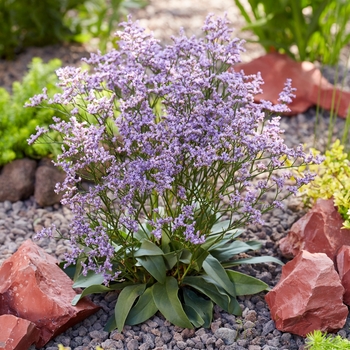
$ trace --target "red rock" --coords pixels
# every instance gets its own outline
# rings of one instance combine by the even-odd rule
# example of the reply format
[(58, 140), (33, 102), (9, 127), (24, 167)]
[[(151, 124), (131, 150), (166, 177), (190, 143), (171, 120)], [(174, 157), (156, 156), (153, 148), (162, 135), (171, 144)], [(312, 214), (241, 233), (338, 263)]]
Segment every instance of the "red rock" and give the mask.
[(29, 348), (33, 343), (37, 342), (39, 338), (40, 330), (36, 327), (34, 323), (12, 315), (1, 315), (0, 318), (0, 349), (9, 350), (24, 350)]
[(343, 302), (348, 305), (350, 305), (350, 246), (343, 246), (338, 252), (336, 260), (337, 262), (337, 268), (340, 279), (345, 291), (343, 298)]
[(35, 174), (35, 187), (34, 196), (35, 200), (39, 205), (43, 207), (52, 205), (60, 202), (62, 195), (56, 194), (54, 190), (56, 183), (60, 183), (64, 181), (66, 175), (52, 164), (50, 159), (43, 159), (39, 164)]
[(346, 321), (348, 313), (348, 308), (342, 302), (344, 290), (339, 277), (335, 270), (333, 262), (323, 253), (309, 253), (303, 249), (294, 259), (283, 266), (281, 278), (277, 285), (267, 294), (265, 298), (271, 312), (271, 316), (275, 323), (277, 329), (284, 332), (288, 332), (302, 336), (306, 336), (310, 332), (317, 330), (332, 332), (341, 329), (344, 325)]
[(339, 100), (339, 107), (337, 113), (341, 117), (346, 118), (350, 102), (350, 93), (337, 89), (323, 77), (321, 72), (312, 62), (297, 62), (285, 55), (274, 52), (265, 55), (247, 63), (236, 64), (234, 67), (235, 72), (242, 70), (248, 75), (260, 72), (265, 83), (262, 87), (263, 93), (255, 96), (255, 101), (267, 100), (273, 103), (278, 103), (279, 94), (282, 90), (287, 79), (292, 78), (292, 86), (296, 88), (295, 97), (289, 107), (291, 110), (291, 114), (295, 114), (303, 112), (313, 105), (318, 105), (322, 108), (329, 110), (333, 107), (332, 103), (333, 97), (337, 102), (333, 105), (336, 106)]
[(337, 251), (344, 245), (350, 245), (350, 230), (341, 228), (343, 224), (343, 220), (341, 216), (337, 211), (333, 204), (333, 200), (328, 200), (318, 199), (312, 209), (304, 216), (292, 225), (291, 229), (287, 236), (281, 240), (279, 245), (282, 255), (289, 258), (297, 255), (303, 249), (313, 253), (324, 253), (335, 262)]
[(53, 257), (47, 254), (44, 250), (37, 246), (31, 241), (27, 239), (11, 257), (4, 261), (0, 269), (0, 315), (7, 314), (11, 314), (33, 322), (40, 331), (40, 338), (36, 343), (36, 347), (42, 347), (51, 339), (97, 311), (99, 308), (88, 299), (85, 298), (80, 301), (77, 306), (72, 306), (71, 302), (77, 293), (72, 288), (73, 281), (57, 266), (57, 260)]
[(2, 169), (0, 177), (0, 202), (7, 200), (14, 202), (25, 199), (29, 198), (34, 192), (35, 170), (37, 166), (36, 161), (24, 158), (26, 159), (19, 159), (5, 165)]

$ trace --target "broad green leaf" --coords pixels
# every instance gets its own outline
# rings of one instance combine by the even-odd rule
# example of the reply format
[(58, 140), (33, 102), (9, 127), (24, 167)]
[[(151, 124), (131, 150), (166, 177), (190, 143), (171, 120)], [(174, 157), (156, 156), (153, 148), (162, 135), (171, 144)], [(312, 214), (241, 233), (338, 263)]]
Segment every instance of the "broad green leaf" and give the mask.
[(103, 283), (104, 279), (104, 278), (103, 274), (96, 274), (94, 271), (90, 270), (86, 273), (88, 274), (85, 276), (81, 274), (77, 279), (73, 285), (73, 288), (85, 288), (94, 285), (98, 285)]
[(260, 248), (262, 243), (255, 241), (244, 242), (238, 241), (233, 241), (235, 242), (230, 242), (225, 245), (219, 245), (212, 248), (214, 249), (210, 249), (210, 254), (214, 256), (215, 258), (221, 262), (227, 261), (232, 258), (236, 255), (250, 250), (256, 250)]
[(202, 268), (203, 263), (208, 256), (209, 254), (209, 252), (200, 247), (198, 247), (196, 251), (193, 253), (192, 260), (194, 269), (199, 272)]
[(198, 328), (202, 326), (203, 326), (204, 322), (203, 318), (200, 315), (196, 310), (189, 305), (188, 304), (184, 304), (183, 307), (184, 310), (191, 323), (195, 326), (194, 327)]
[(152, 242), (148, 240), (144, 239), (142, 241), (140, 249), (139, 249), (134, 253), (134, 257), (151, 256), (156, 256), (163, 255), (164, 253), (157, 245)]
[(266, 256), (262, 256), (260, 257), (253, 257), (235, 260), (232, 261), (230, 266), (238, 265), (243, 264), (247, 264), (266, 263), (271, 262), (276, 263), (280, 265), (284, 265), (284, 263), (278, 259), (273, 257)]
[[(201, 317), (204, 321), (202, 325), (203, 327), (208, 328), (210, 325), (212, 321), (213, 309), (213, 303), (209, 300), (204, 299), (193, 291), (187, 288), (182, 288), (184, 299), (185, 305), (187, 305), (194, 309)], [(194, 324), (191, 318), (192, 317), (189, 317), (192, 323)], [(188, 316), (189, 315), (187, 311), (185, 308), (185, 310)]]
[[(177, 262), (177, 256), (175, 252), (170, 252), (166, 254), (164, 254), (164, 258), (167, 270), (171, 270), (175, 265)], [(182, 252), (178, 253), (181, 254)]]
[(163, 257), (161, 256), (143, 256), (145, 257), (141, 257), (137, 258), (137, 261), (155, 278), (158, 282), (163, 283), (165, 282), (166, 274), (166, 268)]
[(110, 317), (107, 322), (104, 328), (104, 331), (109, 332), (110, 332), (117, 328), (116, 319), (115, 320), (115, 315), (114, 315)]
[(179, 258), (180, 262), (181, 262), (185, 264), (190, 264), (192, 256), (192, 253), (187, 249), (183, 249), (180, 259)]
[(129, 325), (134, 325), (139, 324), (147, 320), (155, 314), (158, 310), (158, 309), (153, 300), (153, 296), (152, 291), (153, 286), (146, 289), (144, 293), (140, 296), (136, 304), (131, 309), (126, 319), (125, 323)]
[(178, 291), (179, 289), (178, 284), (175, 278), (171, 276), (167, 276), (164, 285), (158, 282), (153, 285), (153, 296), (154, 302), (159, 310), (164, 316), (166, 319), (175, 325), (184, 328), (194, 328), (187, 316), (183, 309), (182, 305), (178, 297)]
[(136, 285), (131, 285), (124, 288), (119, 295), (115, 307), (115, 318), (117, 327), (120, 332), (122, 331), (127, 317), (137, 297), (139, 297), (144, 291), (146, 287), (146, 284), (138, 284)]
[(268, 285), (265, 283), (255, 278), (245, 274), (236, 271), (230, 270), (226, 270), (228, 276), (233, 283), (234, 283), (236, 295), (238, 296), (255, 294), (267, 289)]
[[(235, 297), (231, 296), (227, 307), (228, 312), (236, 315), (240, 315), (242, 311)], [(207, 275), (202, 275), (202, 278), (209, 284), (215, 285), (220, 293), (223, 294), (228, 293), (219, 285), (217, 285), (217, 282), (211, 277)]]
[(229, 308), (231, 297), (226, 293), (222, 293), (216, 285), (208, 282), (204, 280), (202, 276), (186, 276), (183, 280), (183, 285), (187, 285), (192, 287), (198, 291), (202, 293), (208, 297), (216, 304), (220, 306), (225, 311), (229, 312), (230, 306)]
[(225, 270), (222, 266), (218, 260), (211, 255), (208, 255), (202, 266), (204, 270), (210, 277), (227, 292), (232, 296), (235, 296), (235, 292), (233, 284), (230, 280)]
[(231, 222), (231, 220), (224, 220), (219, 222), (215, 224), (214, 224), (210, 232), (210, 236), (212, 234), (221, 233), (228, 229)]
[(72, 305), (74, 306), (79, 302), (80, 298), (81, 300), (84, 296), (96, 293), (102, 293), (112, 291), (112, 289), (103, 285), (99, 285), (101, 284), (97, 285), (93, 285), (88, 287), (84, 289), (82, 293), (75, 296), (72, 301)]

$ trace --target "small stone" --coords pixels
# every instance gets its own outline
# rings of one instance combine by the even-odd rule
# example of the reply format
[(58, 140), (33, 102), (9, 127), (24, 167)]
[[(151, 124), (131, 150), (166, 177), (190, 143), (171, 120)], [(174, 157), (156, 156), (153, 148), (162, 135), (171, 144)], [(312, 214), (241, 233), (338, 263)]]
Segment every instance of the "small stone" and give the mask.
[[(0, 202), (8, 201), (13, 202), (17, 202), (21, 200), (29, 198), (34, 192), (35, 171), (37, 166), (36, 161), (29, 159), (25, 158), (15, 160), (3, 166), (0, 176)], [(8, 204), (5, 204), (5, 208), (8, 208)]]
[(62, 197), (62, 194), (56, 194), (54, 190), (57, 183), (62, 183), (65, 178), (65, 174), (54, 166), (51, 162), (47, 161), (38, 165), (35, 175), (35, 187), (34, 196), (35, 200), (39, 205), (43, 207), (50, 206), (54, 204), (59, 203)]
[(28, 349), (31, 345), (35, 343), (39, 340), (40, 330), (31, 322), (22, 318), (7, 314), (8, 315), (1, 315), (0, 318), (0, 348), (6, 350), (19, 350)]
[(16, 253), (2, 263), (0, 270), (0, 314), (12, 314), (33, 322), (40, 331), (40, 335), (39, 340), (35, 342), (37, 347), (42, 347), (52, 338), (79, 322), (100, 309), (85, 297), (75, 306), (71, 305), (72, 299), (78, 294), (72, 289), (73, 282), (57, 265), (57, 260), (53, 257), (45, 253), (45, 251), (37, 246), (32, 241), (28, 240), (19, 247)]
[(315, 330), (320, 330), (324, 332), (332, 332), (341, 329), (346, 321), (348, 313), (348, 309), (342, 302), (342, 298), (344, 291), (337, 273), (334, 268), (332, 260), (323, 253), (310, 253), (303, 249), (294, 259), (282, 267), (282, 273), (281, 278), (277, 285), (267, 294), (265, 298), (270, 308), (271, 313), (271, 317), (275, 322), (276, 328), (283, 332), (288, 332), (299, 335), (304, 337), (309, 333)]
[(227, 328), (222, 327), (224, 328), (220, 328), (215, 331), (214, 336), (218, 338), (223, 340), (226, 345), (229, 345), (235, 342), (237, 336), (237, 332), (238, 331)]
[(350, 229), (342, 229), (343, 223), (343, 219), (334, 206), (333, 200), (318, 199), (312, 209), (292, 226), (290, 231), (287, 236), (280, 241), (280, 247), (282, 255), (288, 258), (295, 256), (302, 250), (306, 250), (312, 253), (324, 253), (335, 262), (337, 251), (344, 245), (350, 245)]
[(343, 286), (345, 290), (345, 292), (343, 296), (343, 300), (345, 304), (350, 305), (350, 246), (343, 246), (338, 252), (336, 260), (337, 262), (337, 267), (340, 279)]

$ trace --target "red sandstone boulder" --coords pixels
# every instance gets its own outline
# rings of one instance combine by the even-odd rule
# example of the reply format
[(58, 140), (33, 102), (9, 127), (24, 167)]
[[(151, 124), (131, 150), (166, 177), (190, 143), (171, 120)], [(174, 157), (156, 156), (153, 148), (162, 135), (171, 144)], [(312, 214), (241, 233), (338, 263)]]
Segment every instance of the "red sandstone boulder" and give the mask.
[(34, 192), (35, 171), (37, 166), (36, 161), (24, 158), (26, 159), (21, 159), (15, 160), (10, 163), (3, 166), (0, 176), (0, 202), (7, 200), (14, 202), (25, 199), (29, 198)]
[(24, 350), (29, 348), (33, 343), (37, 342), (39, 338), (40, 330), (36, 327), (34, 323), (12, 315), (0, 315), (0, 349), (9, 350)]
[(55, 193), (55, 187), (56, 183), (60, 183), (64, 181), (66, 175), (52, 164), (50, 159), (43, 159), (39, 164), (35, 174), (35, 186), (34, 197), (36, 202), (42, 207), (49, 206), (54, 204), (59, 203), (62, 196)]
[[(322, 108), (329, 110), (337, 108), (337, 112), (340, 117), (346, 118), (350, 102), (350, 93), (337, 89), (323, 77), (321, 72), (312, 62), (297, 62), (285, 55), (274, 52), (267, 54), (248, 63), (243, 63), (237, 64), (233, 67), (236, 72), (242, 70), (248, 75), (260, 72), (264, 82), (262, 94), (258, 94), (254, 98), (257, 103), (263, 100), (267, 100), (273, 103), (278, 103), (279, 94), (282, 90), (287, 79), (292, 79), (292, 86), (296, 88), (295, 94), (296, 96), (288, 106), (291, 110), (290, 114), (295, 114), (303, 112), (313, 105), (318, 105)], [(333, 104), (332, 101), (338, 101)]]
[(53, 257), (47, 254), (44, 250), (37, 246), (31, 241), (27, 239), (11, 257), (4, 261), (0, 269), (0, 315), (11, 314), (33, 322), (40, 331), (40, 336), (35, 345), (40, 348), (46, 344), (49, 340), (97, 311), (99, 308), (88, 299), (85, 298), (80, 301), (77, 306), (72, 306), (71, 302), (77, 293), (72, 288), (73, 281), (57, 266), (57, 260)]
[(271, 316), (280, 331), (293, 333), (301, 336), (305, 336), (310, 332), (317, 330), (328, 332), (332, 332), (341, 329), (346, 321), (348, 313), (348, 308), (343, 304), (342, 300), (344, 289), (336, 272), (332, 260), (322, 253), (312, 253), (302, 250), (294, 259), (283, 266), (281, 278), (277, 285), (267, 294), (265, 298), (271, 312)]
[(348, 305), (350, 305), (350, 246), (343, 246), (338, 252), (336, 260), (337, 261), (337, 265), (338, 273), (345, 291), (343, 298), (344, 303)]
[(286, 237), (281, 240), (279, 245), (282, 255), (288, 258), (295, 256), (303, 249), (313, 253), (324, 253), (335, 262), (337, 251), (344, 245), (350, 245), (350, 230), (341, 228), (343, 224), (343, 220), (341, 216), (337, 211), (333, 204), (333, 200), (328, 200), (318, 199), (313, 208), (304, 216), (295, 223)]

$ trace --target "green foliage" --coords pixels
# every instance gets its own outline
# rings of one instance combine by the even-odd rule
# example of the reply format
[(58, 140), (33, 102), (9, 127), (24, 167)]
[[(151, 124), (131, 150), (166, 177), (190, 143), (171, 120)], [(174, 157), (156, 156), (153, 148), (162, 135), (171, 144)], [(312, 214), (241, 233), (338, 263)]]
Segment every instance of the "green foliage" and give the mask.
[(77, 7), (76, 15), (67, 17), (69, 25), (73, 32), (77, 33), (74, 37), (75, 41), (83, 43), (91, 41), (94, 38), (98, 38), (99, 42), (99, 48), (102, 52), (106, 52), (108, 42), (110, 42), (113, 31), (122, 18), (125, 17), (129, 10), (133, 8), (139, 8), (146, 5), (146, 0), (112, 0), (108, 1), (104, 0), (86, 0)]
[[(120, 283), (112, 283), (107, 287), (101, 284), (103, 280), (103, 276), (90, 271), (87, 276), (79, 275), (82, 266), (76, 265), (79, 276), (74, 283), (73, 288), (85, 288), (83, 292), (73, 300), (73, 306), (83, 297), (92, 293), (100, 293), (116, 290), (121, 290), (115, 308), (115, 315), (109, 321), (106, 327), (107, 332), (117, 327), (121, 332), (125, 324), (134, 325), (145, 321), (159, 311), (172, 323), (182, 328), (209, 327), (212, 320), (214, 302), (226, 311), (237, 315), (241, 315), (241, 309), (236, 299), (237, 296), (261, 292), (268, 289), (268, 285), (257, 279), (230, 269), (234, 266), (243, 263), (252, 263), (254, 258), (242, 259), (233, 259), (239, 254), (260, 248), (260, 243), (253, 241), (244, 243), (237, 239), (243, 230), (227, 230), (228, 223), (220, 225), (225, 233), (218, 235), (215, 231), (209, 236), (207, 242), (198, 246), (194, 252), (190, 252), (183, 243), (171, 241), (159, 247), (150, 240), (142, 236), (136, 237), (126, 236), (126, 240), (132, 240), (139, 239), (138, 248), (133, 251), (129, 250), (120, 265), (128, 266), (136, 272), (133, 262), (136, 257), (137, 263), (137, 280), (145, 282), (136, 284), (131, 281)], [(261, 262), (282, 262), (272, 257), (260, 257)], [(146, 237), (151, 237), (151, 232), (144, 227), (140, 228)], [(114, 266), (118, 270), (122, 266)]]
[[(344, 228), (350, 228), (350, 170), (349, 155), (344, 152), (344, 147), (338, 139), (325, 154), (325, 159), (323, 163), (311, 165), (309, 167), (311, 171), (317, 174), (314, 180), (310, 183), (301, 187), (300, 191), (308, 198), (315, 200), (319, 198), (328, 199), (334, 198), (334, 203), (344, 220)], [(317, 154), (320, 152), (312, 148), (313, 154)], [(298, 171), (302, 171), (306, 168), (302, 167)]]
[(143, 0), (65, 0), (61, 1), (51, 0), (0, 0), (0, 57), (13, 58), (14, 54), (30, 46), (42, 46), (67, 41), (87, 42), (92, 38), (99, 38), (101, 41), (101, 49), (105, 48), (107, 40), (110, 38), (112, 30), (122, 18), (129, 8), (141, 6), (145, 4)]
[(44, 86), (48, 86), (53, 93), (60, 91), (56, 85), (57, 79), (55, 70), (61, 66), (61, 62), (57, 59), (51, 61), (45, 65), (40, 58), (34, 58), (30, 66), (30, 69), (23, 79), (22, 83), (16, 81), (13, 85), (12, 94), (8, 93), (5, 89), (0, 88), (0, 166), (17, 159), (25, 157), (36, 158), (40, 158), (57, 152), (57, 146), (45, 143), (38, 143), (29, 147), (27, 140), (35, 131), (36, 125), (46, 126), (52, 123), (52, 117), (55, 113), (52, 109), (40, 108), (24, 108), (25, 102), (35, 94), (39, 94)]
[(306, 60), (312, 61), (319, 60), (326, 64), (336, 64), (339, 60), (340, 50), (350, 42), (350, 34), (347, 27), (348, 19), (350, 15), (350, 2), (341, 0), (248, 0), (250, 8), (246, 8), (241, 0), (235, 0), (235, 2), (247, 22), (247, 26), (243, 29), (253, 31), (258, 37), (257, 41), (264, 47), (266, 51), (276, 50), (287, 54), (297, 60), (303, 61)]
[(306, 349), (311, 350), (345, 350), (350, 348), (350, 340), (345, 339), (338, 335), (336, 336), (328, 335), (318, 330), (314, 331), (314, 332), (307, 335), (306, 344)]

